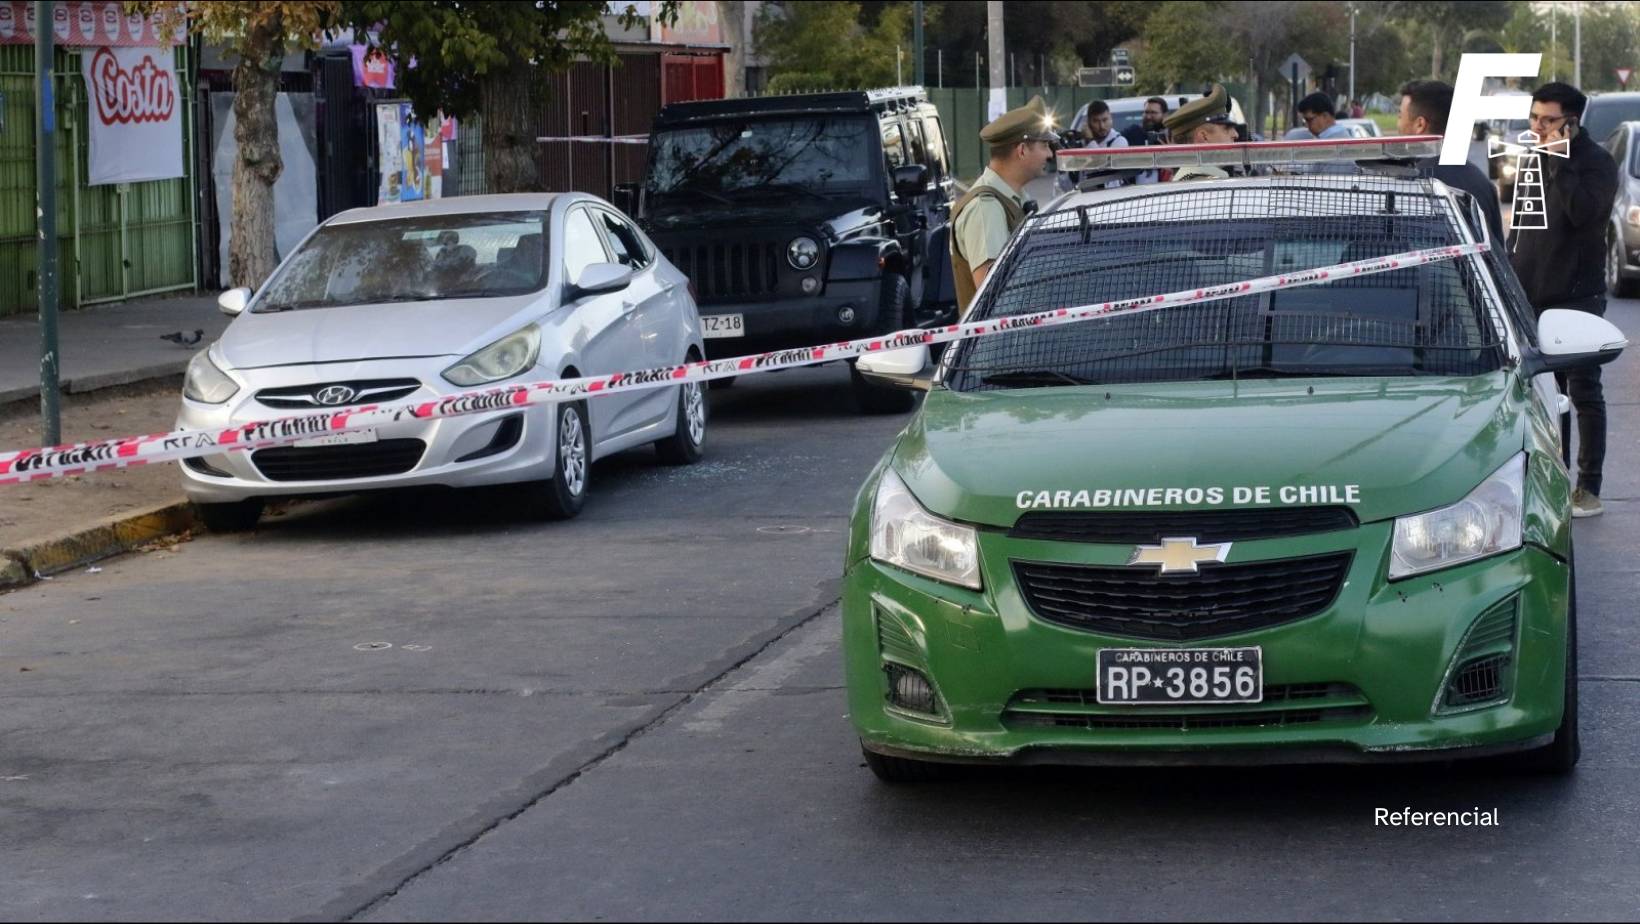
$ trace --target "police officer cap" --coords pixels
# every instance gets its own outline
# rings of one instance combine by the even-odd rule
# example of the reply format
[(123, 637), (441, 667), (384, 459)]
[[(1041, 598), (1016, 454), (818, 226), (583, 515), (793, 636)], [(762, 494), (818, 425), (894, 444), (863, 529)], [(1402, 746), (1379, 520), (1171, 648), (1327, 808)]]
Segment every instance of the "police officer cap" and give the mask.
[(1191, 134), (1198, 126), (1205, 124), (1235, 125), (1230, 113), (1228, 92), (1221, 84), (1214, 84), (1210, 94), (1180, 107), (1165, 118), (1165, 125), (1175, 142), (1188, 142)]
[(1057, 136), (1053, 133), (1052, 118), (1042, 97), (1038, 94), (1023, 106), (1008, 111), (982, 128), (979, 134), (983, 142), (990, 146), (1036, 140), (1053, 141)]

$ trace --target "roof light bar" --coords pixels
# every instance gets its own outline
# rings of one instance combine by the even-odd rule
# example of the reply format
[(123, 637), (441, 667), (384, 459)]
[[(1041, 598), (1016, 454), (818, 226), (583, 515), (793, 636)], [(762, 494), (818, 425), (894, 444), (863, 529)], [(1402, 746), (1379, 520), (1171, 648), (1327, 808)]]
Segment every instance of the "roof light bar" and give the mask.
[(1437, 135), (1195, 145), (1169, 145), (1107, 149), (1068, 149), (1058, 152), (1058, 169), (1062, 171), (1091, 171), (1172, 169), (1202, 165), (1245, 167), (1414, 158), (1438, 156), (1443, 138)]

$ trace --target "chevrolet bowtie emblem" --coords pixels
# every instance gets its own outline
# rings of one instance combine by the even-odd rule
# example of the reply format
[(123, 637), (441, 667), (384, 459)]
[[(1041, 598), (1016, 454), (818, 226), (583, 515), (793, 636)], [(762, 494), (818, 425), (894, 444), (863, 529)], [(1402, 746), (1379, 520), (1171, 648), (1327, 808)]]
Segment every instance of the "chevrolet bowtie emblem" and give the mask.
[(1163, 538), (1160, 545), (1136, 547), (1128, 565), (1157, 565), (1160, 574), (1179, 573), (1198, 573), (1198, 565), (1205, 562), (1224, 562), (1231, 548), (1230, 542), (1200, 546), (1195, 538)]
[(1495, 138), (1488, 138), (1488, 159), (1506, 156), (1517, 156), (1528, 152), (1544, 153), (1563, 158), (1569, 158), (1569, 139), (1563, 138), (1548, 144), (1537, 144), (1541, 137), (1529, 129), (1520, 133), (1518, 143), (1502, 142)]

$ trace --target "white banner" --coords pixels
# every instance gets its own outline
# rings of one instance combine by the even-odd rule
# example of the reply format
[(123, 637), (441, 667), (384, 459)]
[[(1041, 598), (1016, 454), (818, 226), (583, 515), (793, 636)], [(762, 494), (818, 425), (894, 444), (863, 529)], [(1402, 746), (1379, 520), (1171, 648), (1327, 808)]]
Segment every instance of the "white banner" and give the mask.
[(102, 48), (82, 52), (82, 68), (89, 99), (89, 185), (100, 185), (182, 177), (184, 173), (181, 88), (173, 67), (173, 52), (166, 48)]

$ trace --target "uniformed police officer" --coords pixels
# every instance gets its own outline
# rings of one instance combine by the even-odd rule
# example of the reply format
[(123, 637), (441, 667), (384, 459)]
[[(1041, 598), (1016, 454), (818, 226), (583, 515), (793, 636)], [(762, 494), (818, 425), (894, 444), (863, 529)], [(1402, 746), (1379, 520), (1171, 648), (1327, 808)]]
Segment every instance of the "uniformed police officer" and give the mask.
[[(1214, 84), (1210, 94), (1182, 106), (1166, 117), (1165, 123), (1175, 144), (1222, 144), (1235, 143), (1238, 139), (1235, 123), (1231, 115), (1228, 92), (1221, 84)], [(1210, 165), (1191, 165), (1177, 170), (1172, 177), (1174, 181), (1198, 179), (1226, 179), (1231, 175), (1221, 167)]]
[(1026, 215), (1024, 189), (1031, 180), (1043, 174), (1053, 154), (1052, 144), (1057, 138), (1043, 97), (1035, 96), (1024, 106), (1007, 112), (981, 129), (980, 137), (990, 148), (989, 164), (967, 193), (956, 202), (952, 211), (951, 258), (960, 316), (966, 315), (976, 293), (1011, 236)]

